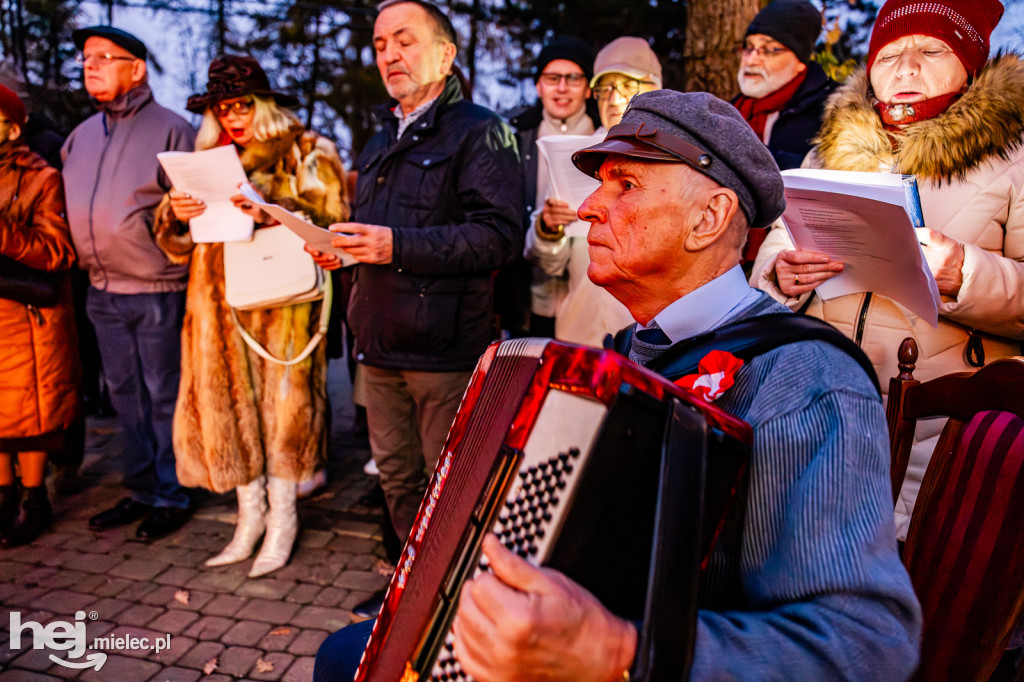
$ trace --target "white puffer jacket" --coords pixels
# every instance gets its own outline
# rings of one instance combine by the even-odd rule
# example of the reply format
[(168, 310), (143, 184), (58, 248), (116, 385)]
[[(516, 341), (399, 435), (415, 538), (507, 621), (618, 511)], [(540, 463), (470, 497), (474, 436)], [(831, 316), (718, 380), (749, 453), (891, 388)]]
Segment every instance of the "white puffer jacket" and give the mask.
[[(884, 392), (897, 370), (896, 352), (903, 337), (914, 336), (921, 351), (914, 377), (923, 381), (948, 373), (974, 370), (965, 357), (970, 335), (975, 334), (983, 347), (986, 362), (1021, 353), (1024, 332), (1024, 60), (1012, 53), (991, 61), (961, 99), (936, 118), (911, 124), (902, 133), (895, 153), (870, 100), (868, 81), (862, 69), (829, 100), (822, 129), (805, 165), (830, 169), (885, 172), (892, 169), (917, 175), (926, 226), (964, 244), (963, 284), (956, 298), (943, 296), (937, 330), (889, 298), (873, 294), (848, 295), (827, 301), (808, 295), (790, 299), (779, 290), (774, 263), (779, 250), (795, 248), (783, 227), (776, 225), (761, 248), (750, 281), (793, 309), (806, 308), (807, 314), (826, 320), (858, 342), (872, 360)], [(910, 516), (927, 463), (944, 422), (934, 421), (919, 425), (905, 483), (896, 507), (898, 537), (905, 538)]]

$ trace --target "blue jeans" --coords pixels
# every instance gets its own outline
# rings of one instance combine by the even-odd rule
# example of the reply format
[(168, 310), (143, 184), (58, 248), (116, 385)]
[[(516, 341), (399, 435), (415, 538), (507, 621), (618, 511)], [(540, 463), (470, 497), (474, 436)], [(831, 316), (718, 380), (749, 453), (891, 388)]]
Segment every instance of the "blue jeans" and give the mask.
[(190, 505), (190, 498), (177, 480), (172, 439), (172, 425), (180, 377), (181, 333), (185, 302), (185, 292), (133, 294), (116, 294), (89, 287), (86, 309), (95, 330), (112, 404), (121, 421), (126, 440), (124, 484), (135, 501), (152, 506), (184, 508)]
[(348, 626), (332, 634), (321, 644), (315, 659), (313, 677), (313, 682), (350, 682), (354, 677), (376, 619), (372, 619)]

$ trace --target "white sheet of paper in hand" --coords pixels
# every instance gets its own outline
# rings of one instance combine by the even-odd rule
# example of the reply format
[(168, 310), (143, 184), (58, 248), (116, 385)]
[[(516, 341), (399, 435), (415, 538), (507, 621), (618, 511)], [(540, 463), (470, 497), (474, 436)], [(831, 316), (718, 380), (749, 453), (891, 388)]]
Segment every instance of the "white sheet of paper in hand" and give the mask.
[(206, 150), (191, 152), (170, 151), (157, 153), (158, 159), (175, 189), (189, 194), (205, 203), (206, 209), (202, 214), (189, 220), (191, 239), (197, 243), (244, 241), (251, 239), (254, 227), (253, 219), (234, 206), (229, 198), (239, 193), (239, 185), (248, 181), (234, 145), (225, 145)]
[(300, 237), (311, 247), (325, 253), (335, 254), (340, 257), (343, 266), (353, 265), (358, 262), (354, 257), (343, 249), (331, 245), (331, 240), (339, 235), (309, 222), (297, 215), (276, 204), (267, 202), (247, 183), (241, 186), (241, 193), (249, 200)]
[(803, 169), (793, 169), (782, 172), (785, 185), (786, 209), (782, 220), (799, 249), (822, 252), (844, 263), (844, 272), (818, 285), (816, 292), (825, 300), (851, 293), (875, 292), (893, 299), (933, 326), (937, 326), (939, 296), (937, 286), (926, 263), (914, 228), (907, 212), (901, 175)]
[[(572, 153), (603, 141), (604, 137), (600, 132), (589, 135), (551, 135), (536, 139), (536, 143), (540, 154), (547, 162), (550, 192), (551, 196), (566, 201), (572, 210), (577, 210), (588, 196), (600, 186), (596, 179), (581, 172), (572, 163)], [(571, 237), (585, 236), (589, 228), (589, 223), (577, 220), (565, 227), (565, 234)]]

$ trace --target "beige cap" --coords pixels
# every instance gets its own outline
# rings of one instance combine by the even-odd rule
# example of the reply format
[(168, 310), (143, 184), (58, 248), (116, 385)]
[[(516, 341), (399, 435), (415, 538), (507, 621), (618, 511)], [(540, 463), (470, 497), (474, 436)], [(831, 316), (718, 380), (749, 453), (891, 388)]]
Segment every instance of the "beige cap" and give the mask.
[(651, 78), (658, 89), (662, 89), (662, 70), (659, 60), (645, 39), (627, 36), (618, 38), (601, 49), (594, 62), (594, 75), (589, 85), (593, 87), (602, 76), (608, 73), (621, 73), (639, 80)]

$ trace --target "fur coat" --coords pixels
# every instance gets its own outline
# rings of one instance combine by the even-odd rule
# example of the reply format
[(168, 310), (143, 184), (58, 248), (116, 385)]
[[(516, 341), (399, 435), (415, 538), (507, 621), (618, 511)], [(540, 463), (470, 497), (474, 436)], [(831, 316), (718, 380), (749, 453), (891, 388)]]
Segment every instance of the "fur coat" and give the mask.
[[(808, 304), (807, 313), (828, 321), (855, 339), (857, 323), (866, 312), (861, 345), (872, 361), (884, 391), (898, 370), (896, 353), (901, 340), (909, 336), (916, 338), (920, 351), (915, 377), (923, 381), (948, 373), (975, 370), (964, 359), (970, 333), (981, 339), (986, 361), (1021, 353), (1024, 336), (1024, 85), (1024, 62), (1018, 55), (1010, 54), (993, 58), (962, 97), (937, 117), (911, 124), (898, 134), (895, 151), (872, 103), (868, 81), (862, 69), (830, 98), (816, 146), (804, 165), (839, 170), (886, 172), (892, 169), (917, 175), (926, 226), (964, 244), (963, 284), (957, 297), (942, 296), (938, 328), (934, 328), (891, 299), (877, 295), (854, 294), (824, 301), (815, 295)], [(942, 421), (920, 424), (897, 515), (901, 538), (905, 532), (920, 482)], [(794, 248), (784, 229), (778, 227), (769, 234), (754, 265), (750, 282), (796, 310), (807, 303), (808, 295), (790, 299), (779, 290), (774, 265), (779, 250)]]
[[(0, 347), (0, 439), (30, 438), (66, 429), (79, 413), (80, 364), (69, 277), (65, 275), (63, 297), (54, 307), (32, 308), (13, 300), (0, 298), (0, 328), (4, 337)], [(61, 174), (20, 142), (0, 144), (0, 254), (37, 270), (67, 273), (76, 259), (65, 216)]]
[[(186, 229), (182, 232), (165, 198), (157, 211), (154, 229), (158, 243), (174, 262), (191, 262), (182, 340), (182, 376), (174, 420), (173, 438), (179, 481), (186, 486), (197, 486), (220, 492), (248, 483), (263, 473), (298, 482), (308, 480), (325, 458), (329, 423), (326, 399), (326, 358), (324, 342), (304, 361), (289, 367), (266, 361), (250, 350), (238, 332), (224, 293), (223, 243), (193, 243)], [(254, 142), (239, 153), (250, 181), (268, 200), (305, 215), (321, 227), (347, 219), (349, 212), (343, 168), (333, 143), (296, 126), (285, 135), (262, 143)], [(238, 320), (251, 335), (276, 357), (290, 357), (302, 349), (317, 330), (321, 301), (256, 311), (237, 311)]]

